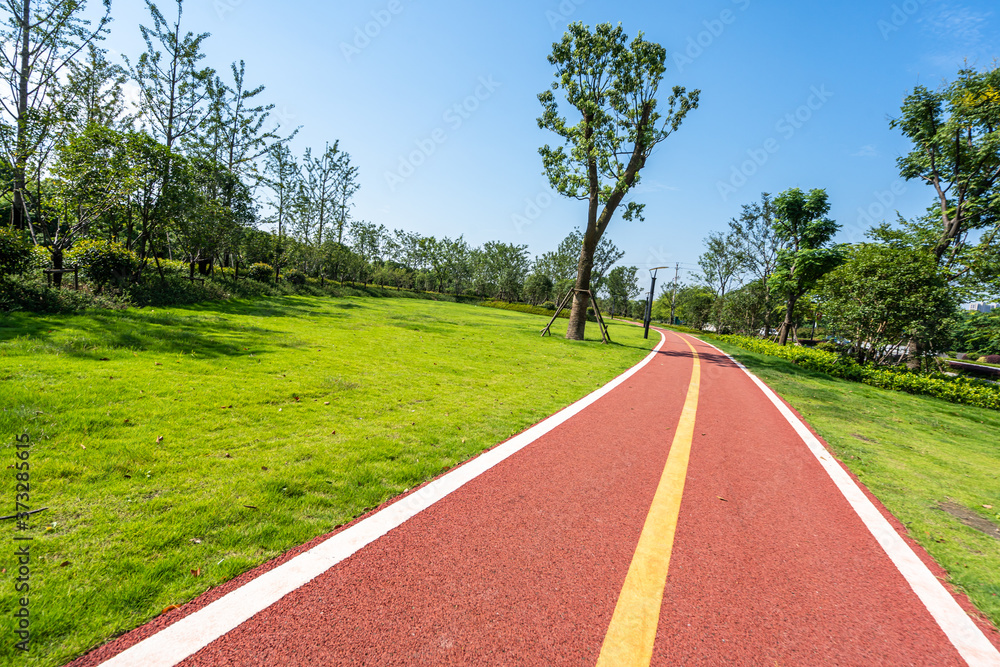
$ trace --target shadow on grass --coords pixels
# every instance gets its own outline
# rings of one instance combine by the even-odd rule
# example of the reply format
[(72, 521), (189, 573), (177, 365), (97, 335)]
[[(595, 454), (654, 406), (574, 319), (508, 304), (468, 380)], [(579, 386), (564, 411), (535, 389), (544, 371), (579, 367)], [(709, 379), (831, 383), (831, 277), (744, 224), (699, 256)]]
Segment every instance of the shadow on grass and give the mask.
[(0, 321), (0, 342), (24, 337), (29, 345), (39, 345), (51, 352), (77, 358), (97, 358), (109, 350), (147, 351), (174, 354), (194, 352), (203, 357), (228, 357), (249, 354), (264, 355), (267, 351), (260, 341), (266, 338), (267, 346), (296, 347), (301, 346), (294, 335), (284, 331), (232, 321), (229, 316), (298, 318), (317, 315), (326, 318), (350, 318), (349, 313), (332, 313), (323, 309), (313, 308), (289, 298), (276, 298), (243, 302), (213, 302), (173, 308), (166, 312), (155, 309), (135, 309), (124, 311), (92, 311), (83, 315), (45, 316), (16, 315)]

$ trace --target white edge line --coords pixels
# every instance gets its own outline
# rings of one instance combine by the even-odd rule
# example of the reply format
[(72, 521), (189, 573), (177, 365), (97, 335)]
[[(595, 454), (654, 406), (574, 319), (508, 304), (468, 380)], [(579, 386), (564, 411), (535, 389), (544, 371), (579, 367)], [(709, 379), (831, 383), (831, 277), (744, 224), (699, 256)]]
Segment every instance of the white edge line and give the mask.
[(665, 344), (666, 338), (660, 331), (661, 341), (645, 359), (607, 384), (548, 418), (428, 484), (417, 491), (260, 576), (102, 663), (108, 667), (172, 667), (339, 563), (567, 421), (621, 385), (650, 362)]
[(833, 456), (808, 428), (769, 387), (738, 361), (710, 343), (701, 341), (727, 357), (743, 370), (777, 408), (805, 443), (897, 568), (965, 661), (972, 667), (1000, 667), (1000, 653), (930, 570), (895, 530)]

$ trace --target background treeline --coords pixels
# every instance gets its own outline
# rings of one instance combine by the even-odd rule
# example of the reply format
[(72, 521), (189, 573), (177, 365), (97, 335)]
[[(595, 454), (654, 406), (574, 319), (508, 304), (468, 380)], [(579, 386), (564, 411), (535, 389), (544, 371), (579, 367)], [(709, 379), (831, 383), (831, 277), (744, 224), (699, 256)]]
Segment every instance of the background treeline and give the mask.
[(744, 206), (726, 231), (710, 234), (698, 263), (700, 270), (688, 284), (667, 285), (653, 312), (665, 321), (673, 314), (689, 326), (752, 336), (775, 337), (780, 344), (800, 338), (811, 344), (823, 337), (823, 346), (852, 357), (857, 363), (894, 364), (930, 368), (933, 360), (949, 350), (1000, 356), (1000, 313), (968, 313), (959, 304), (995, 300), (1000, 291), (1000, 68), (983, 70), (966, 69), (936, 91), (918, 85), (905, 100), (898, 117), (889, 123), (911, 141), (912, 151), (897, 160), (900, 178), (929, 186), (930, 204), (923, 216), (874, 224), (894, 197), (891, 192), (875, 193), (876, 203), (859, 211), (859, 225), (870, 224), (862, 240), (844, 245), (832, 242), (840, 226), (829, 218), (826, 191), (792, 189)]
[[(252, 82), (242, 61), (221, 73), (202, 65), (208, 34), (187, 32), (180, 0), (167, 12), (146, 0), (149, 20), (138, 28), (147, 48), (113, 63), (100, 45), (110, 28), (111, 4), (105, 0), (100, 19), (84, 21), (86, 3), (73, 0), (25, 0), (0, 6), (3, 22), (3, 113), (0, 128), (0, 308), (56, 309), (91, 304), (161, 303), (325, 286), (330, 281), (554, 306), (573, 285), (582, 237), (575, 231), (556, 249), (533, 260), (526, 246), (493, 241), (474, 248), (463, 237), (438, 239), (353, 218), (353, 199), (360, 187), (359, 170), (338, 140), (296, 156), (289, 146), (298, 129), (282, 127), (273, 118), (274, 106), (261, 101), (265, 88)], [(592, 287), (605, 298), (605, 308), (627, 314), (637, 293), (635, 267), (611, 268), (623, 255), (608, 241), (599, 250)], [(78, 267), (84, 291), (72, 295), (58, 290), (70, 267)]]

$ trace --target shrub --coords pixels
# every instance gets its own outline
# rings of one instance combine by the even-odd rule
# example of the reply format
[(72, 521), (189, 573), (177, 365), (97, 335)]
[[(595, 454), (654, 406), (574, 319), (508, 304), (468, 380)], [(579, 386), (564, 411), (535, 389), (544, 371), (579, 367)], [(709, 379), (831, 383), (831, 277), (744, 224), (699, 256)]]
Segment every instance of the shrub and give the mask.
[(31, 246), (31, 252), (30, 269), (35, 270), (39, 270), (46, 269), (51, 267), (51, 256), (47, 249), (41, 246)]
[(9, 275), (19, 275), (31, 268), (32, 260), (32, 248), (30, 242), (23, 233), (10, 227), (0, 228), (0, 276)]
[(84, 240), (75, 244), (67, 254), (67, 259), (72, 263), (78, 264), (83, 276), (99, 287), (111, 282), (119, 284), (130, 276), (138, 264), (138, 260), (135, 254), (120, 243), (94, 240)]
[(967, 353), (964, 358), (969, 361), (977, 361), (980, 359), (980, 355), (977, 353)]
[(995, 355), (991, 354), (984, 357), (980, 359), (986, 363), (993, 364), (1000, 364), (1000, 355)]
[(295, 269), (290, 269), (284, 273), (284, 279), (292, 285), (301, 286), (306, 283), (306, 276), (302, 271)]
[(821, 351), (833, 353), (839, 353), (839, 348), (837, 344), (831, 341), (823, 341), (815, 345), (814, 349)]
[(272, 282), (274, 274), (274, 270), (271, 265), (264, 263), (255, 263), (246, 269), (246, 277), (252, 280), (265, 283)]
[(1000, 384), (962, 377), (951, 377), (940, 374), (921, 375), (902, 369), (879, 367), (872, 365), (861, 366), (852, 359), (827, 352), (795, 346), (781, 346), (770, 341), (739, 336), (718, 336), (720, 340), (731, 343), (749, 351), (786, 359), (803, 368), (881, 388), (931, 396), (954, 402), (992, 409), (1000, 409)]
[(557, 307), (555, 303), (551, 301), (546, 301), (540, 305), (540, 308), (551, 311), (555, 311)]

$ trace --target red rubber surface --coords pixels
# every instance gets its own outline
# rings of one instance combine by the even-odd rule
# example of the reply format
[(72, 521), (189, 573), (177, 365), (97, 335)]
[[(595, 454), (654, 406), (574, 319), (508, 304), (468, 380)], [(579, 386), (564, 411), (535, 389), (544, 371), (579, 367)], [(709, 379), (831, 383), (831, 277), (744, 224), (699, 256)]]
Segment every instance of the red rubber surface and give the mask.
[[(631, 379), (579, 415), (184, 661), (183, 665), (495, 664), (586, 665), (596, 660), (665, 461), (691, 374), (691, 355), (677, 335), (668, 333), (663, 352)], [(702, 386), (691, 458), (653, 659), (655, 665), (963, 665), (961, 658), (801, 440), (743, 371), (705, 344), (695, 343), (702, 357)], [(198, 600), (152, 626), (135, 631), (73, 663), (78, 666), (97, 664), (208, 602)], [(1000, 634), (981, 621), (993, 643), (1000, 646)]]

